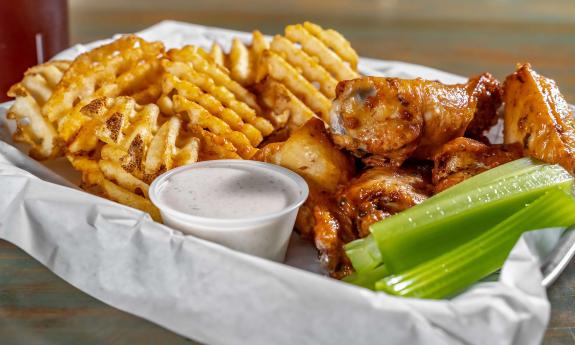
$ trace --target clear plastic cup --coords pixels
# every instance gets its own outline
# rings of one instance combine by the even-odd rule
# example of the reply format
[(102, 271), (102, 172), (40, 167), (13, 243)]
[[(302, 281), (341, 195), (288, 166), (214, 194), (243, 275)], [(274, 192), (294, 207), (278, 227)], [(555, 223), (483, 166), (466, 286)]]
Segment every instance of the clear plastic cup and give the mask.
[[(261, 257), (280, 262), (284, 260), (289, 239), (296, 220), (298, 210), (308, 197), (309, 190), (307, 184), (303, 178), (292, 171), (276, 165), (248, 160), (216, 160), (196, 163), (174, 169), (163, 174), (154, 180), (150, 187), (149, 194), (151, 200), (160, 211), (164, 224), (179, 230), (187, 234), (218, 243), (233, 249)], [(279, 174), (291, 181), (290, 186), (297, 189), (290, 191), (296, 196), (284, 209), (252, 217), (248, 216), (240, 218), (212, 218), (194, 215), (180, 211), (162, 201), (160, 194), (173, 175), (190, 173), (192, 169), (211, 167), (240, 167), (255, 170), (263, 169), (269, 172)], [(212, 207), (218, 207), (215, 202)]]

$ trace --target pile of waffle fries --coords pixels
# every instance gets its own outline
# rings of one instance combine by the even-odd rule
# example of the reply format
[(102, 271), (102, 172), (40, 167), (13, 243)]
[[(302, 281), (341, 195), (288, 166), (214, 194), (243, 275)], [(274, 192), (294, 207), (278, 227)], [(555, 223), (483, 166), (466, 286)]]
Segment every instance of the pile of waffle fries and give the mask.
[(285, 137), (312, 118), (317, 116), (327, 122), (337, 82), (357, 77), (357, 55), (348, 42), (337, 32), (308, 22), (286, 27), (284, 36), (277, 35), (270, 42), (258, 31), (254, 31), (251, 45), (236, 39), (228, 53), (215, 43), (209, 52), (192, 45), (166, 51), (161, 42), (148, 42), (136, 36), (128, 35), (80, 55), (74, 61), (53, 61), (30, 68), (19, 83), (13, 86), (7, 94), (16, 99), (7, 116), (18, 124), (13, 140), (30, 145), (30, 157), (41, 160), (66, 156), (74, 168), (82, 172), (82, 187), (90, 192), (147, 212), (156, 220), (161, 220), (158, 211), (148, 199), (149, 184), (160, 174), (173, 168), (198, 161), (217, 159), (252, 159), (264, 143), (280, 133)]

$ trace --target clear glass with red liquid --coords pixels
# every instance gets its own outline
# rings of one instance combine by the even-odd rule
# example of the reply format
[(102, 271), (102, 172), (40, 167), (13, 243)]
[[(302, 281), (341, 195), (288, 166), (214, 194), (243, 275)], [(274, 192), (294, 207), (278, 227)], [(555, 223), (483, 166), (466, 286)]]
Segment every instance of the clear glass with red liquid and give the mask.
[(67, 0), (0, 0), (0, 102), (8, 100), (6, 93), (11, 85), (21, 80), (26, 69), (37, 64), (48, 61), (55, 54), (68, 47), (69, 42), (68, 21), (68, 7)]

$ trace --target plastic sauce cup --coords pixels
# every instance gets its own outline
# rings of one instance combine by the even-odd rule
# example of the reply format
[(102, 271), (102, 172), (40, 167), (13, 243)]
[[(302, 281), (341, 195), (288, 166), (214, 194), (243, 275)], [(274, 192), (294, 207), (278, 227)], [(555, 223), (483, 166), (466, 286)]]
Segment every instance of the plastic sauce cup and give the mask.
[[(309, 189), (304, 179), (292, 171), (276, 165), (248, 160), (216, 160), (196, 163), (180, 167), (169, 171), (156, 178), (150, 186), (149, 196), (154, 205), (159, 209), (165, 224), (187, 234), (218, 243), (239, 251), (276, 261), (283, 261), (291, 233), (300, 207), (308, 197)], [(284, 208), (267, 213), (263, 213), (253, 216), (247, 214), (241, 217), (232, 218), (226, 217), (210, 217), (195, 215), (190, 212), (183, 212), (181, 207), (175, 207), (165, 202), (161, 194), (170, 183), (177, 184), (178, 177), (182, 178), (181, 174), (190, 174), (190, 178), (195, 174), (194, 169), (215, 169), (243, 169), (253, 172), (253, 176), (261, 176), (257, 173), (277, 176), (286, 182), (284, 185), (289, 188), (289, 202)], [(221, 207), (218, 202), (212, 202), (211, 207)], [(207, 195), (201, 196), (196, 194), (196, 198), (203, 200)], [(245, 194), (248, 199), (250, 194)], [(212, 200), (217, 200), (211, 195)]]

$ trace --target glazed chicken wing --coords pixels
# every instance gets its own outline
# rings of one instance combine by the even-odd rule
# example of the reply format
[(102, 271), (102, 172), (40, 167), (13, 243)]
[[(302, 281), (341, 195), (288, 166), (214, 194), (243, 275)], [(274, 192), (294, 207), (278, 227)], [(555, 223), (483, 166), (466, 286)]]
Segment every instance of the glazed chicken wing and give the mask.
[(417, 204), (426, 199), (431, 192), (431, 184), (420, 169), (395, 169), (384, 167), (370, 168), (346, 185), (341, 187), (336, 195), (320, 189), (314, 183), (310, 184), (310, 196), (308, 200), (300, 210), (296, 224), (301, 229), (313, 224), (313, 235), (314, 242), (320, 253), (320, 261), (332, 277), (340, 279), (353, 271), (350, 263), (344, 251), (344, 245), (353, 240), (367, 236), (369, 232), (369, 226), (374, 223)]
[(425, 200), (431, 193), (431, 185), (427, 175), (423, 169), (407, 168), (396, 169), (387, 167), (375, 167), (368, 170), (353, 180), (338, 193), (337, 197), (340, 209), (345, 215), (351, 219), (358, 237), (366, 237), (369, 233), (369, 226), (374, 223), (418, 204)]
[(434, 193), (438, 193), (462, 181), (480, 173), (500, 165), (522, 157), (522, 151), (520, 146), (516, 145), (495, 145), (489, 146), (469, 138), (459, 137), (445, 144), (434, 157), (434, 167), (432, 173), (432, 179), (434, 187)]
[(558, 163), (575, 175), (575, 123), (572, 112), (553, 80), (541, 76), (531, 69), (529, 63), (520, 66), (515, 73), (507, 77), (504, 86), (504, 94), (503, 98), (505, 103), (504, 128), (504, 137), (505, 143), (518, 143), (522, 145), (527, 155), (535, 157), (549, 163)]
[(496, 120), (496, 111), (501, 103), (499, 83), (488, 74), (484, 74), (469, 80), (468, 84), (446, 85), (435, 81), (369, 77), (340, 82), (337, 87), (336, 96), (331, 113), (331, 126), (335, 143), (361, 157), (372, 154), (378, 158), (373, 162), (391, 163), (398, 166), (410, 156), (429, 160), (435, 151), (445, 143), (468, 132), (473, 135), (479, 135), (494, 124)]

